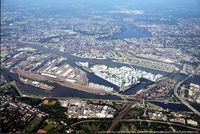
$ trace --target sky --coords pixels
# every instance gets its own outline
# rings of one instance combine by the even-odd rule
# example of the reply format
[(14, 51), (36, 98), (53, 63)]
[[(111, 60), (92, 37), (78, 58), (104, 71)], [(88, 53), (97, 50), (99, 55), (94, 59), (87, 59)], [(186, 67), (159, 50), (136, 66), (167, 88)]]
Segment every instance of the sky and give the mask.
[(27, 9), (33, 10), (32, 11), (40, 9), (42, 13), (44, 11), (52, 11), (47, 13), (70, 13), (74, 12), (79, 13), (95, 11), (113, 11), (119, 8), (124, 8), (134, 10), (142, 10), (146, 12), (161, 12), (165, 10), (173, 10), (173, 13), (182, 16), (185, 14), (200, 16), (200, 0), (1, 0), (1, 9), (2, 11), (6, 10), (15, 11)]

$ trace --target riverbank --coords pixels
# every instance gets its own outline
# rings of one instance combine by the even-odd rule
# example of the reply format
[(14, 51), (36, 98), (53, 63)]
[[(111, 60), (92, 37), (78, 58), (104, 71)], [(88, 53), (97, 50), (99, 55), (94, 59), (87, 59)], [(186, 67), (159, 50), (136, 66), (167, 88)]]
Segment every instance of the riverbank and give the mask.
[(106, 58), (102, 58), (90, 57), (89, 56), (87, 57), (82, 56), (74, 54), (70, 54), (70, 55), (81, 58), (90, 59), (98, 59), (96, 60), (101, 59), (108, 59)]
[[(21, 42), (17, 42), (21, 45), (25, 47), (27, 47), (28, 46), (40, 51), (47, 53), (51, 53), (55, 55), (60, 56), (67, 58), (67, 63), (71, 65), (72, 66), (76, 66), (75, 62), (89, 62), (97, 64), (102, 64), (112, 66), (114, 66), (118, 67), (125, 66), (129, 67), (130, 66), (129, 63), (119, 62), (114, 62), (113, 60), (107, 59), (94, 59), (79, 57), (73, 55), (68, 53), (58, 51), (58, 50), (47, 48), (43, 46), (39, 43), (35, 43), (23, 42), (19, 41)], [(134, 65), (132, 64), (134, 68), (142, 70), (153, 73), (158, 73), (164, 75), (166, 75), (170, 72), (162, 71), (164, 70), (160, 70), (153, 68), (148, 68), (145, 66), (141, 66), (137, 64)]]
[(94, 94), (78, 90), (67, 87), (65, 87), (56, 83), (54, 83), (55, 85), (55, 90), (54, 88), (51, 92), (47, 92), (42, 89), (25, 84), (21, 83), (18, 76), (16, 73), (3, 69), (5, 70), (0, 70), (1, 74), (5, 77), (6, 81), (9, 82), (15, 81), (17, 85), (20, 89), (21, 92), (26, 96), (42, 97), (51, 98), (63, 98), (61, 99), (68, 98), (72, 98), (76, 99), (77, 98), (81, 99), (102, 100), (113, 100), (117, 101), (119, 100), (123, 100), (122, 98), (118, 96), (113, 93), (112, 95), (108, 94), (104, 95)]
[(38, 95), (34, 95), (26, 93), (19, 88), (21, 87), (18, 87), (17, 82), (13, 81), (11, 82), (10, 82), (4, 85), (2, 85), (0, 89), (3, 90), (7, 89), (6, 90), (8, 89), (6, 88), (13, 86), (15, 89), (19, 94), (20, 95), (16, 97), (20, 97), (30, 98), (41, 99), (55, 99), (68, 100), (72, 99), (73, 100), (90, 100), (99, 101), (103, 101), (107, 102), (109, 100), (109, 101), (118, 102), (124, 102), (124, 100), (119, 99), (103, 99), (99, 98), (99, 99), (92, 98), (88, 98), (72, 97), (58, 97), (52, 96)]
[[(164, 72), (170, 73), (173, 72), (173, 71), (168, 71), (168, 70), (162, 70), (157, 68), (154, 68), (149, 66), (145, 66), (140, 64), (128, 63), (128, 62), (122, 62), (122, 61), (112, 60), (113, 62), (115, 62), (115, 63), (128, 64), (129, 66), (134, 65), (134, 66), (144, 67), (144, 68), (148, 68), (148, 69), (155, 69), (160, 71), (164, 71)], [(175, 71), (175, 70), (174, 71)]]
[(90, 68), (83, 66), (78, 62), (75, 62), (75, 64), (79, 66), (83, 69), (89, 72), (90, 73), (92, 73), (92, 70)]
[(77, 90), (86, 92), (94, 94), (98, 94), (103, 95), (108, 94), (110, 93), (103, 90), (89, 87), (90, 86), (84, 85), (80, 85), (73, 83), (65, 81), (61, 81), (51, 78), (37, 74), (30, 72), (25, 71), (17, 69), (15, 72), (19, 75), (26, 78), (39, 81), (53, 81), (62, 86), (70, 88)]

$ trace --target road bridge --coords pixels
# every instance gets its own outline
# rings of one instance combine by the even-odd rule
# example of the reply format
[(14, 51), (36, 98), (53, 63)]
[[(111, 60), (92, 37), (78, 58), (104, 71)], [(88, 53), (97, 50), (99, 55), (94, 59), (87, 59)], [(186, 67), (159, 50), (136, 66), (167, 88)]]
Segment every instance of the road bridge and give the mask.
[[(113, 119), (111, 124), (108, 130), (107, 129), (107, 133), (109, 133), (116, 127), (119, 122), (129, 111), (132, 107), (133, 106), (138, 102), (140, 102), (147, 97), (148, 93), (153, 89), (158, 86), (164, 83), (170, 79), (171, 78), (166, 77), (161, 80), (157, 82), (153, 85), (148, 86), (148, 88), (144, 90), (143, 91), (138, 93), (134, 95), (134, 99), (136, 100), (134, 100), (118, 113), (118, 115), (114, 118)], [(178, 71), (175, 71), (169, 74), (169, 76), (171, 76)]]
[(199, 116), (200, 116), (200, 112), (194, 108), (186, 101), (178, 95), (178, 90), (181, 85), (187, 80), (194, 75), (192, 74), (190, 75), (183, 80), (178, 83), (174, 89), (174, 95), (185, 105), (196, 114)]
[(135, 106), (136, 103), (140, 102), (145, 98), (149, 91), (150, 91), (155, 87), (163, 83), (163, 81), (161, 81), (157, 83), (148, 87), (146, 90), (144, 90), (141, 92), (135, 95), (135, 100), (133, 101), (122, 109), (115, 118), (113, 118), (112, 122), (108, 130), (107, 129), (107, 133), (110, 133), (117, 125), (122, 118), (128, 113), (131, 108)]

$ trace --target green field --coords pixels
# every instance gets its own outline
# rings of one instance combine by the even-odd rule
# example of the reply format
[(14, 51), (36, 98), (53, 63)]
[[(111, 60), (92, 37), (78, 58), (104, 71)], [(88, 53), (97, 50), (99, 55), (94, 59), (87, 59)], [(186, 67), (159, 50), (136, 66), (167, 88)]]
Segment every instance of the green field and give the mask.
[(31, 132), (39, 125), (42, 120), (42, 118), (36, 116), (25, 128), (25, 130), (24, 128), (25, 132)]

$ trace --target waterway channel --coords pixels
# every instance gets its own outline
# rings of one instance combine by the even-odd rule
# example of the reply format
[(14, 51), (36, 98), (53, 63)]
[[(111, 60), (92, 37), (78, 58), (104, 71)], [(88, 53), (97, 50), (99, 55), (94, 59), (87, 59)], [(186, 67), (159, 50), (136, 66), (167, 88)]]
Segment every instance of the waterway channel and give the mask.
[(12, 73), (7, 70), (1, 70), (1, 74), (3, 74), (5, 76), (6, 80), (10, 82), (14, 80), (18, 83), (17, 84), (22, 91), (23, 93), (32, 95), (48, 97), (57, 97), (76, 98), (84, 98), (89, 99), (87, 98), (96, 99), (101, 99), (116, 100), (120, 100), (120, 98), (116, 96), (110, 95), (97, 95), (89, 93), (88, 93), (74, 89), (66, 87), (61, 86), (59, 85), (55, 85), (55, 88), (51, 91), (46, 91), (42, 89), (38, 88), (28, 85), (24, 84), (21, 82), (20, 81), (17, 74)]
[[(67, 59), (66, 63), (72, 66), (72, 67), (76, 67), (80, 69), (82, 68), (75, 63), (76, 62), (87, 62), (97, 64), (102, 64), (107, 65), (113, 67), (120, 67), (125, 66), (130, 67), (130, 65), (127, 64), (123, 63), (118, 63), (113, 61), (109, 59), (92, 59), (79, 57), (69, 54), (67, 54), (63, 52), (58, 51), (58, 50), (46, 48), (40, 45), (34, 45), (24, 44), (24, 46), (28, 46), (36, 49), (37, 50), (41, 51), (45, 53), (50, 53), (67, 58)], [(93, 73), (86, 71), (89, 82), (91, 82), (115, 88), (113, 89), (115, 90), (119, 90), (119, 87), (113, 84), (106, 80), (99, 77)], [(140, 84), (133, 86), (124, 93), (127, 94), (133, 94), (135, 93), (142, 88), (143, 88), (149, 84), (146, 83), (149, 83), (150, 84), (148, 80), (145, 80), (143, 79)], [(133, 67), (136, 69), (139, 69), (144, 71), (153, 73), (154, 74), (158, 74), (158, 73), (163, 75), (167, 75), (169, 73), (163, 71), (150, 68), (143, 67), (134, 65), (131, 65)]]
[[(50, 92), (47, 92), (41, 89), (26, 85), (20, 82), (16, 74), (10, 73), (9, 71), (5, 70), (1, 70), (1, 74), (5, 74), (3, 75), (7, 77), (5, 78), (10, 81), (14, 78), (16, 80), (19, 86), (22, 91), (28, 94), (35, 95), (49, 96), (56, 97), (70, 97), (85, 98), (98, 99), (102, 99), (119, 100), (120, 98), (116, 96), (110, 95), (96, 95), (80, 91), (74, 89), (68, 88), (58, 85), (56, 85), (56, 88)], [(80, 68), (79, 66), (74, 63), (77, 62), (89, 62), (97, 64), (102, 64), (115, 67), (128, 66), (129, 68), (129, 64), (119, 63), (115, 62), (109, 59), (95, 59), (83, 58), (64, 53), (54, 49), (49, 49), (37, 44), (33, 45), (28, 44), (24, 44), (24, 47), (30, 47), (35, 48), (35, 49), (45, 53), (50, 53), (67, 58), (67, 63), (74, 67)], [(115, 90), (118, 90), (118, 87), (115, 85), (95, 75), (94, 73), (86, 72), (88, 78), (90, 82), (101, 84), (108, 86), (114, 87)], [(142, 88), (143, 88), (148, 85), (145, 80), (139, 84), (136, 85), (125, 91), (123, 94), (133, 94), (135, 93)], [(167, 75), (169, 73), (162, 71), (158, 70), (139, 66), (133, 65), (132, 65), (134, 68), (139, 69), (156, 74), (158, 73), (163, 75)], [(183, 79), (187, 76), (182, 74), (178, 74), (174, 76), (175, 79), (179, 79), (179, 80)], [(162, 107), (172, 109), (175, 107), (170, 104), (166, 106), (167, 105), (163, 104), (162, 105)], [(178, 104), (176, 105), (180, 105), (184, 110), (185, 112), (189, 109), (185, 109), (184, 105)], [(198, 82), (199, 78), (193, 78)], [(157, 104), (160, 105), (161, 105), (161, 104)]]

